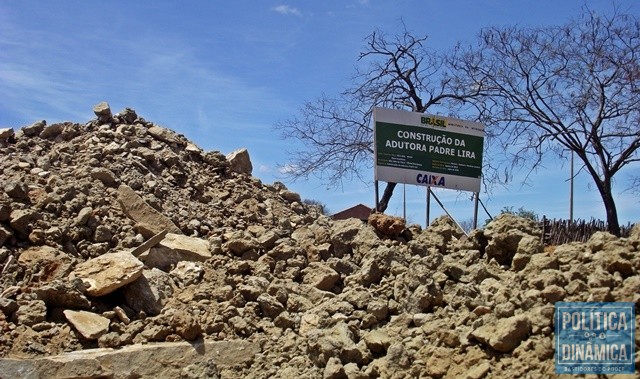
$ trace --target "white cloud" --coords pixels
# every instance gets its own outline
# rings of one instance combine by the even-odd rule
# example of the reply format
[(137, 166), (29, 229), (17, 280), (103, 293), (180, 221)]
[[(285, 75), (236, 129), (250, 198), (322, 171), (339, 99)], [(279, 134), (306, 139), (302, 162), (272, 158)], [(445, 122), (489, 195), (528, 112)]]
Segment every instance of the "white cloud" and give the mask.
[(261, 173), (269, 173), (271, 172), (271, 168), (270, 166), (265, 164), (261, 164), (260, 166), (259, 164), (258, 171)]
[(298, 8), (292, 7), (288, 5), (279, 5), (277, 6), (272, 8), (272, 10), (285, 15), (289, 15), (302, 16), (302, 14)]
[(293, 174), (297, 172), (299, 168), (296, 165), (292, 164), (286, 164), (282, 166), (278, 168), (278, 170), (280, 174)]

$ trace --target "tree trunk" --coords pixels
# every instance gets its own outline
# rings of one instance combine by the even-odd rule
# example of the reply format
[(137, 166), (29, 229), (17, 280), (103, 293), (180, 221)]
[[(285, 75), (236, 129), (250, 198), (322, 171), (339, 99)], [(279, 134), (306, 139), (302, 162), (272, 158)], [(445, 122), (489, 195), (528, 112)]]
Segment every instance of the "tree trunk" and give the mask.
[(393, 183), (389, 182), (386, 186), (383, 194), (381, 199), (379, 201), (377, 209), (377, 212), (382, 213), (387, 209), (389, 201), (391, 198), (393, 194), (393, 192), (397, 184), (398, 183)]
[(616, 206), (613, 197), (609, 191), (606, 197), (604, 195), (603, 198), (607, 216), (608, 229), (609, 233), (619, 237), (621, 236), (621, 232), (619, 223), (618, 218)]
[(605, 179), (601, 182), (597, 181), (597, 186), (600, 192), (605, 208), (608, 228), (608, 232), (616, 236), (620, 237), (621, 233), (617, 212), (615, 201), (612, 194), (611, 182), (611, 178), (605, 175)]

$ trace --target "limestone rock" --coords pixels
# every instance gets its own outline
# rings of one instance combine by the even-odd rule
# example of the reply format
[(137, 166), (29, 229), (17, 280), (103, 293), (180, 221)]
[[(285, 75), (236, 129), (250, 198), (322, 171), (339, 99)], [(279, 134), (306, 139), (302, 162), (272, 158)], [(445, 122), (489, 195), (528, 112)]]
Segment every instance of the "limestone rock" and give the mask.
[(117, 184), (118, 180), (114, 172), (106, 168), (100, 167), (91, 170), (90, 174), (92, 178), (100, 181), (106, 186), (113, 187)]
[(48, 126), (42, 130), (39, 134), (39, 137), (43, 139), (51, 139), (55, 138), (61, 134), (64, 130), (65, 126), (65, 123), (57, 123)]
[(81, 280), (68, 281), (66, 280), (56, 280), (38, 288), (34, 291), (39, 299), (44, 301), (48, 308), (86, 309), (90, 309), (91, 303), (84, 294), (84, 286)]
[(510, 265), (514, 256), (517, 252), (520, 241), (527, 236), (532, 236), (539, 239), (542, 231), (534, 221), (506, 213), (503, 213), (495, 218), (493, 221), (488, 224), (484, 231), (484, 235), (488, 242), (485, 251), (489, 258), (494, 258), (499, 264), (506, 265)]
[(13, 128), (0, 128), (0, 141), (5, 141), (10, 139), (14, 137), (15, 135)]
[(113, 235), (110, 228), (106, 225), (98, 225), (95, 229), (95, 231), (93, 237), (93, 241), (100, 243), (101, 242), (109, 242), (113, 239)]
[[(67, 353), (57, 356), (26, 360), (12, 359), (0, 359), (0, 378), (21, 378), (27, 371), (32, 377), (49, 378), (92, 378), (100, 376), (104, 377), (133, 378), (178, 378), (183, 377), (185, 367), (196, 368), (191, 372), (193, 378), (218, 377), (208, 372), (207, 367), (226, 368), (242, 365), (250, 365), (261, 350), (259, 344), (243, 340), (227, 340), (223, 341), (210, 341), (178, 342), (127, 346), (120, 349), (93, 349), (77, 352)], [(167, 362), (180, 362), (180, 364), (167, 364)]]
[(311, 262), (304, 271), (305, 272), (303, 282), (321, 290), (329, 291), (340, 278), (340, 275), (330, 267), (323, 263), (319, 262)]
[(334, 252), (339, 255), (349, 253), (352, 251), (352, 245), (356, 236), (363, 228), (363, 223), (359, 219), (352, 218), (344, 220), (337, 220), (332, 223), (331, 227), (330, 236), (331, 242), (334, 248)]
[(120, 185), (118, 188), (118, 200), (124, 213), (133, 220), (146, 226), (153, 234), (146, 236), (149, 238), (155, 234), (160, 233), (166, 230), (171, 233), (181, 234), (180, 229), (167, 217), (156, 210), (148, 204), (130, 187), (126, 185)]
[(0, 225), (0, 246), (1, 246), (13, 235), (13, 231), (7, 228), (2, 225)]
[(392, 340), (388, 333), (383, 330), (377, 329), (371, 331), (364, 335), (364, 340), (367, 346), (373, 353), (378, 354), (385, 352), (390, 345)]
[(85, 284), (87, 293), (92, 296), (102, 296), (110, 293), (138, 279), (142, 274), (144, 264), (130, 253), (126, 252), (121, 252), (105, 254), (96, 258), (91, 259), (77, 265), (74, 270), (70, 275), (71, 278), (80, 278)]
[(442, 305), (443, 297), (442, 291), (437, 283), (433, 279), (428, 279), (424, 281), (424, 283), (420, 284), (415, 288), (407, 287), (403, 284), (396, 284), (394, 291), (396, 299), (401, 299), (405, 305), (407, 311), (413, 313), (420, 313), (430, 311), (435, 307)]
[(198, 283), (202, 280), (205, 270), (200, 263), (196, 262), (185, 261), (181, 261), (177, 263), (175, 268), (171, 270), (170, 274), (180, 286), (187, 286)]
[(524, 271), (531, 274), (543, 272), (545, 270), (557, 270), (559, 266), (557, 258), (555, 256), (546, 254), (536, 254), (532, 256), (526, 266)]
[(81, 311), (65, 310), (63, 313), (71, 325), (86, 339), (91, 340), (95, 340), (104, 334), (109, 330), (110, 320), (100, 315), (91, 312)]
[(94, 210), (90, 207), (84, 207), (79, 211), (77, 216), (75, 220), (75, 225), (80, 226), (86, 225), (90, 218)]
[(28, 193), (29, 191), (28, 187), (25, 183), (17, 181), (10, 181), (5, 183), (3, 187), (5, 193), (10, 197), (16, 200), (21, 201), (28, 201), (29, 197)]
[(564, 288), (557, 285), (551, 285), (544, 288), (541, 293), (544, 298), (550, 303), (555, 303), (561, 301), (565, 298), (567, 294)]
[(480, 342), (489, 346), (497, 351), (504, 353), (512, 352), (520, 343), (528, 337), (531, 328), (529, 319), (523, 315), (518, 315), (508, 318), (499, 320), (494, 324), (490, 324), (484, 325), (473, 331), (471, 335)]
[(38, 323), (40, 323), (46, 320), (47, 310), (46, 304), (41, 300), (30, 300), (22, 302), (18, 302), (19, 307), (14, 314), (17, 324), (32, 326)]
[(335, 357), (330, 357), (324, 369), (323, 374), (323, 379), (347, 379), (348, 377), (342, 364), (339, 358)]
[(139, 278), (124, 288), (124, 297), (128, 306), (136, 312), (142, 311), (149, 315), (158, 315), (162, 311), (163, 307), (173, 294), (174, 290), (171, 278), (168, 274), (160, 270), (154, 268), (150, 270), (144, 270)]
[(148, 127), (147, 131), (150, 135), (159, 140), (165, 142), (169, 144), (175, 144), (180, 146), (184, 146), (187, 144), (181, 139), (180, 139), (176, 133), (166, 128), (158, 126), (153, 126), (149, 128)]
[(127, 124), (133, 124), (138, 118), (136, 111), (132, 109), (127, 107), (120, 112), (115, 115), (119, 120), (121, 122)]
[(456, 223), (453, 219), (446, 215), (444, 215), (435, 219), (431, 223), (427, 229), (429, 232), (434, 233), (440, 235), (444, 238), (446, 242), (450, 241), (454, 238), (458, 239), (462, 237), (464, 233)]
[(451, 350), (444, 348), (438, 348), (431, 354), (427, 360), (426, 365), (426, 373), (433, 377), (439, 378), (445, 376), (454, 363), (452, 362), (451, 355)]
[(349, 328), (345, 322), (339, 322), (330, 329), (322, 330), (315, 329), (309, 339), (308, 352), (315, 364), (321, 367), (326, 365), (332, 357), (336, 357), (342, 362), (360, 362), (362, 358), (362, 353), (355, 344), (353, 332)]
[(172, 316), (172, 325), (178, 335), (187, 341), (192, 341), (202, 336), (202, 330), (201, 325), (197, 322), (197, 318), (190, 314), (184, 311), (176, 311)]
[(587, 242), (587, 244), (591, 249), (595, 253), (604, 249), (609, 249), (611, 244), (615, 245), (618, 239), (613, 235), (607, 232), (601, 231), (597, 231), (591, 236)]
[(10, 225), (13, 230), (20, 236), (24, 237), (29, 235), (33, 229), (33, 226), (37, 220), (41, 219), (42, 217), (41, 213), (27, 209), (16, 209), (11, 212), (10, 217)]
[(386, 319), (389, 313), (389, 309), (388, 304), (385, 300), (375, 299), (367, 303), (366, 309), (368, 313), (375, 317), (376, 321), (381, 321)]
[(26, 136), (30, 137), (39, 135), (45, 127), (47, 123), (46, 124), (46, 120), (39, 120), (41, 121), (37, 121), (30, 125), (26, 126), (21, 129), (25, 136)]
[(564, 245), (557, 246), (554, 250), (553, 254), (557, 259), (560, 265), (567, 265), (575, 262), (579, 260), (579, 258), (583, 253), (580, 246), (576, 244), (566, 244)]
[(109, 104), (106, 102), (100, 102), (93, 107), (94, 114), (97, 116), (99, 122), (104, 124), (105, 123), (110, 123), (112, 120), (112, 113)]
[(167, 233), (162, 241), (150, 249), (147, 254), (140, 255), (140, 259), (144, 261), (147, 266), (151, 267), (155, 267), (168, 272), (172, 266), (181, 261), (197, 261), (202, 262), (212, 257), (208, 240), (186, 236), (181, 234)]
[(262, 293), (264, 294), (259, 295), (256, 300), (260, 306), (262, 313), (267, 317), (274, 319), (285, 310), (283, 304), (279, 302), (276, 298), (268, 294)]
[(464, 377), (467, 379), (481, 379), (485, 377), (491, 370), (491, 366), (489, 362), (485, 361), (478, 365), (473, 367), (466, 372)]
[[(279, 237), (278, 236), (274, 231), (265, 231), (265, 232), (259, 235), (256, 240), (260, 246), (261, 248), (269, 250), (273, 248), (275, 244)], [(247, 248), (245, 251), (248, 250)]]
[(7, 317), (11, 316), (14, 312), (18, 310), (19, 307), (16, 301), (4, 297), (0, 297), (0, 311), (2, 311)]
[(69, 255), (59, 250), (49, 246), (40, 246), (24, 249), (18, 258), (18, 262), (22, 265), (29, 268), (34, 275), (34, 280), (41, 282), (47, 282), (52, 280), (65, 278), (70, 272), (74, 261)]
[(232, 152), (227, 155), (226, 159), (229, 163), (230, 170), (237, 173), (242, 174), (251, 175), (253, 168), (249, 155), (248, 149), (244, 148)]
[(224, 244), (224, 248), (238, 256), (240, 256), (244, 253), (261, 247), (261, 243), (252, 237), (240, 232), (241, 233), (234, 233), (229, 237), (228, 241)]
[(369, 257), (362, 262), (361, 267), (357, 272), (348, 278), (349, 279), (357, 282), (366, 287), (379, 283), (383, 276), (383, 272), (378, 261), (373, 257)]
[(292, 203), (297, 202), (301, 202), (301, 195), (293, 191), (287, 190), (283, 190), (281, 191), (280, 192), (280, 196), (281, 196), (287, 201)]
[(607, 249), (599, 251), (593, 255), (593, 261), (611, 274), (618, 272), (625, 278), (632, 276), (636, 273), (636, 269), (634, 266), (632, 259), (632, 255), (626, 252), (625, 250), (612, 247)]
[(632, 302), (636, 304), (637, 307), (640, 303), (640, 276), (636, 275), (625, 279), (621, 287), (615, 290), (616, 294), (616, 299), (619, 301)]
[(379, 213), (374, 213), (369, 216), (368, 223), (379, 233), (384, 236), (393, 238), (397, 237), (406, 229), (406, 225), (403, 219), (398, 217), (390, 216), (385, 214)]
[(516, 253), (513, 257), (512, 265), (513, 269), (518, 271), (523, 269), (528, 263), (532, 255), (542, 253), (544, 250), (544, 246), (540, 238), (533, 236), (524, 236), (518, 243)]

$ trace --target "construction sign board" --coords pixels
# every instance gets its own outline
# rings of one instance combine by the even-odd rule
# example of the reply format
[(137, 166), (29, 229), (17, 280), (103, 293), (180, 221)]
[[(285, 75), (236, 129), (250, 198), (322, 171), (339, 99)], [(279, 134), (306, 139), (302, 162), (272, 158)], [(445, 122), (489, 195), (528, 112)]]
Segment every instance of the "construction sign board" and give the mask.
[(381, 181), (437, 187), (475, 192), (480, 192), (484, 135), (484, 124), (452, 118), (385, 108), (374, 108), (375, 179)]

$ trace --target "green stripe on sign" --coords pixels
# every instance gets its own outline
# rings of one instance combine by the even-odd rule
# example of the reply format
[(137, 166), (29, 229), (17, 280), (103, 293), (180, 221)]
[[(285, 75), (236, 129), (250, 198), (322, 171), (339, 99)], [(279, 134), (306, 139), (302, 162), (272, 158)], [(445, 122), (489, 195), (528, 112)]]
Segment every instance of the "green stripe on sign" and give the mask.
[(483, 146), (483, 137), (415, 126), (380, 122), (376, 122), (376, 135), (377, 165), (391, 167), (410, 169), (477, 178), (481, 176)]

